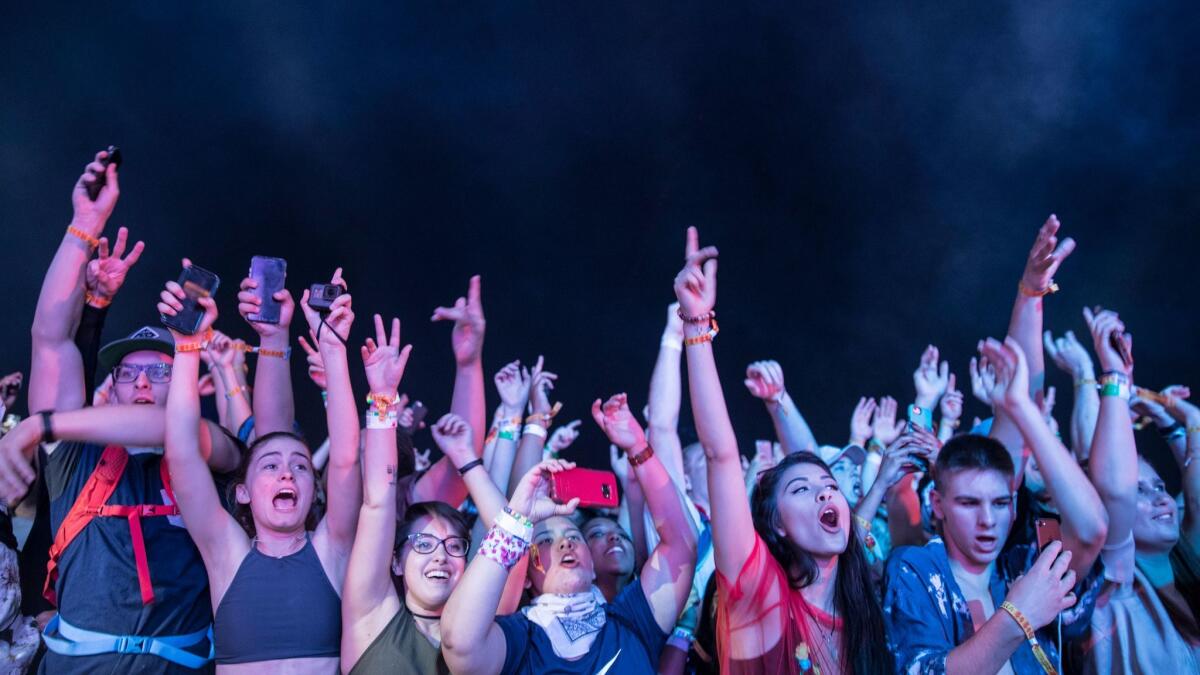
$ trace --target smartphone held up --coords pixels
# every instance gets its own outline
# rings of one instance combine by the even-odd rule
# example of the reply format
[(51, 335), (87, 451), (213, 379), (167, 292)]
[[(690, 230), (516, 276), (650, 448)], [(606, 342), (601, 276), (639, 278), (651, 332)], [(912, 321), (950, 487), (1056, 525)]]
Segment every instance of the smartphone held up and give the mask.
[(256, 282), (254, 292), (259, 301), (259, 308), (257, 312), (249, 313), (246, 317), (248, 321), (260, 323), (276, 324), (280, 323), (281, 307), (281, 302), (275, 299), (274, 295), (285, 288), (287, 261), (281, 258), (262, 256), (253, 256), (248, 276)]
[(192, 265), (183, 269), (177, 282), (186, 296), (182, 301), (183, 308), (172, 316), (160, 314), (160, 320), (163, 325), (182, 334), (191, 335), (196, 332), (205, 312), (198, 302), (200, 298), (214, 296), (221, 280), (214, 272)]

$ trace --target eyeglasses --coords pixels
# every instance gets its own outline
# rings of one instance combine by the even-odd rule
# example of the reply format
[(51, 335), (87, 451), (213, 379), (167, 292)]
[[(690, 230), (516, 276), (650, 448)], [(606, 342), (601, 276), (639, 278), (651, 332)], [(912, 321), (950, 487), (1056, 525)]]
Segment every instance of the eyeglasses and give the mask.
[(452, 536), (445, 539), (440, 539), (432, 535), (424, 533), (408, 534), (407, 539), (417, 553), (430, 554), (434, 552), (438, 546), (442, 545), (448, 555), (461, 558), (466, 557), (469, 550), (470, 543), (468, 539), (457, 536)]
[(114, 382), (121, 383), (131, 383), (135, 381), (140, 373), (144, 372), (151, 383), (167, 383), (171, 381), (172, 368), (171, 364), (163, 363), (156, 363), (147, 365), (129, 364), (122, 364), (113, 368), (112, 373)]

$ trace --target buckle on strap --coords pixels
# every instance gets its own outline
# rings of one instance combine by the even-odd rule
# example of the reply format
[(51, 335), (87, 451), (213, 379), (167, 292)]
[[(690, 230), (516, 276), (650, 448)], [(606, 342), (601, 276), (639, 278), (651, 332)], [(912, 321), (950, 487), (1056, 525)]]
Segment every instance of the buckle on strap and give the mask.
[(128, 654), (148, 654), (151, 640), (143, 636), (129, 635), (120, 637), (117, 643), (115, 651), (119, 653)]

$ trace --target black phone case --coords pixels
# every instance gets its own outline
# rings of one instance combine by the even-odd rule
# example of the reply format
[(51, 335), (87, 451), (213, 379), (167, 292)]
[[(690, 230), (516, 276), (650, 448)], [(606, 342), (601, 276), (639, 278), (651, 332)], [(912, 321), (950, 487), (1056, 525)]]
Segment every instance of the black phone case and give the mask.
[(261, 256), (256, 256), (252, 258), (249, 276), (259, 282), (255, 292), (261, 300), (260, 310), (256, 313), (251, 313), (246, 316), (248, 321), (272, 324), (280, 323), (281, 303), (271, 297), (277, 292), (283, 290), (286, 278), (286, 259)]
[(173, 316), (169, 316), (160, 314), (160, 320), (163, 325), (184, 334), (191, 335), (195, 333), (198, 328), (204, 313), (197, 301), (199, 297), (214, 295), (219, 285), (219, 278), (216, 274), (194, 265), (183, 270), (178, 280), (178, 284), (183, 288), (186, 296), (182, 301), (183, 309)]
[[(119, 147), (110, 145), (107, 149), (108, 155), (99, 161), (106, 167), (111, 164), (115, 164), (119, 168), (122, 162), (122, 156)], [(96, 176), (96, 181), (87, 186), (89, 197), (92, 201), (96, 200), (101, 189), (106, 183), (106, 174), (100, 174)]]

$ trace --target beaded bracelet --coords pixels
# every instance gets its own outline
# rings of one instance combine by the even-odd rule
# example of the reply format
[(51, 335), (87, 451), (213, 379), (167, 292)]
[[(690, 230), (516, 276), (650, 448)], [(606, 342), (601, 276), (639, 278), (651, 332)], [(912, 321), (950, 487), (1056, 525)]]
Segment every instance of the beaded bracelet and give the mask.
[(1004, 601), (1001, 605), (1001, 609), (1005, 610), (1017, 623), (1025, 635), (1037, 660), (1047, 675), (1056, 675), (1056, 671), (1038, 642), (1034, 629), (1025, 616), (1010, 601)]
[(1058, 286), (1052, 279), (1046, 288), (1042, 289), (1035, 289), (1028, 286), (1022, 281), (1018, 284), (1019, 292), (1028, 297), (1042, 297), (1056, 293), (1060, 290)]
[(68, 234), (77, 238), (86, 243), (90, 248), (96, 248), (99, 244), (99, 240), (95, 237), (80, 229), (73, 226), (68, 226), (67, 231)]
[(686, 316), (683, 312), (681, 307), (678, 311), (678, 315), (681, 320), (686, 323), (704, 323), (713, 319), (716, 315), (715, 310), (710, 310), (710, 311), (698, 316)]
[(505, 570), (509, 570), (518, 562), (528, 549), (530, 542), (505, 530), (497, 524), (490, 529), (479, 549), (479, 555), (496, 563)]

